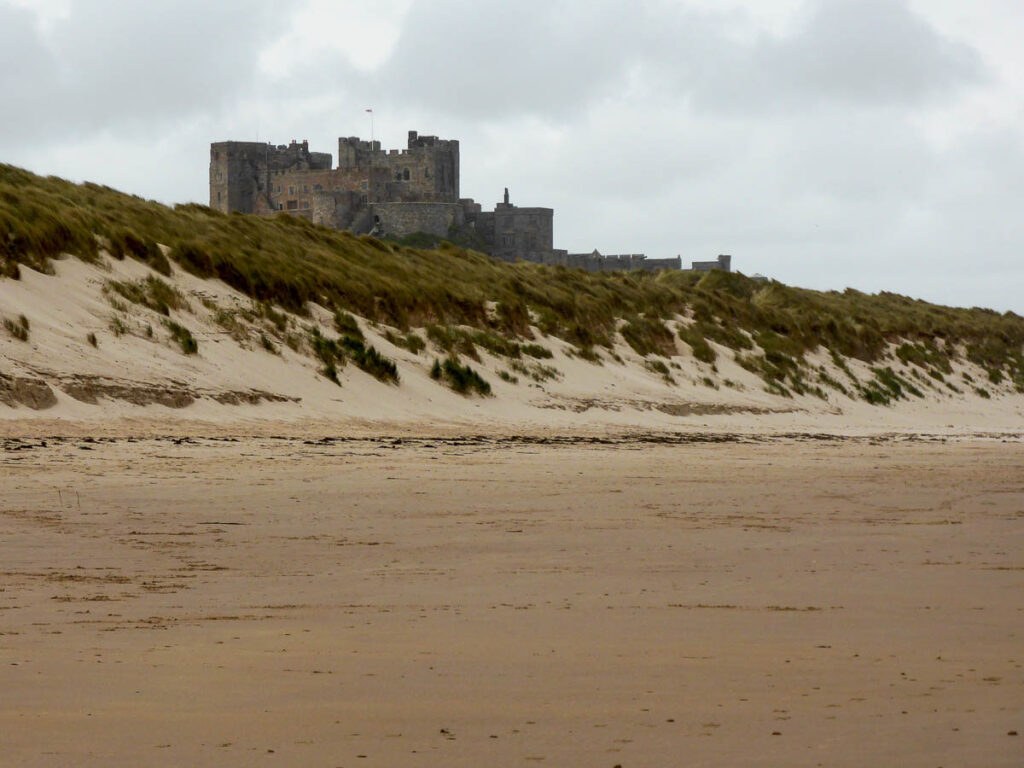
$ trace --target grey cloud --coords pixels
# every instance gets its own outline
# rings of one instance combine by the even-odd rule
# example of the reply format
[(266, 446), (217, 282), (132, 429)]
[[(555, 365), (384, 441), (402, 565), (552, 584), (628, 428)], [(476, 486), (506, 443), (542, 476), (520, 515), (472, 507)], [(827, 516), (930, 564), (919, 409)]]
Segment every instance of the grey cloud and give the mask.
[(107, 131), (146, 130), (155, 134), (161, 122), (182, 120), (223, 109), (252, 85), (259, 50), (277, 31), (269, 3), (217, 2), (159, 0), (141, 5), (130, 0), (104, 0), (73, 5), (69, 17), (55, 21), (46, 36), (32, 24), (26, 25), (25, 12), (0, 5), (0, 45), (25, 83), (6, 77), (2, 83), (4, 98), (13, 100), (22, 119), (0, 123), (0, 137), (10, 144), (87, 135)]
[(513, 115), (542, 115), (567, 119), (591, 101), (622, 87), (632, 67), (643, 59), (649, 34), (646, 15), (649, 3), (629, 4), (605, 2), (551, 2), (481, 3), (462, 0), (441, 0), (417, 4), (410, 12), (393, 56), (373, 78), (375, 88), (396, 100), (417, 102), (436, 101), (457, 113), (493, 120)]
[(34, 16), (31, 12), (17, 7), (0, 4), (0, 92), (5, 116), (0, 125), (27, 127), (37, 103), (40, 81), (53, 82), (57, 75), (56, 60), (41, 40)]
[(780, 38), (757, 33), (752, 20), (740, 13), (696, 11), (676, 3), (656, 0), (634, 3), (529, 1), (488, 5), (466, 0), (438, 0), (416, 4), (409, 13), (393, 56), (374, 74), (365, 77), (348, 70), (344, 78), (360, 92), (376, 95), (395, 104), (445, 105), (446, 110), (473, 118), (496, 120), (525, 115), (542, 115), (549, 120), (570, 121), (595, 100), (624, 93), (639, 83), (664, 99), (681, 100), (692, 96), (697, 108), (745, 112), (825, 104), (910, 107), (986, 77), (979, 54), (968, 46), (945, 39), (902, 0), (810, 0), (796, 29)]
[(788, 37), (764, 37), (748, 47), (740, 46), (723, 52), (719, 67), (706, 79), (693, 83), (699, 106), (749, 113), (756, 109), (845, 104), (861, 107), (895, 106), (910, 107), (950, 93), (954, 88), (982, 81), (988, 76), (978, 52), (966, 45), (948, 40), (908, 7), (906, 0), (817, 0), (806, 7), (803, 23)]

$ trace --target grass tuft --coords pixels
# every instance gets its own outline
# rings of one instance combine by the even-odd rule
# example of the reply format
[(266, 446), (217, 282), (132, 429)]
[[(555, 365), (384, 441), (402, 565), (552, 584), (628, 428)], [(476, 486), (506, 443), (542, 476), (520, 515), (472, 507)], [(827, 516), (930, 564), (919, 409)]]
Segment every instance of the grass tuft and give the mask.
[(14, 320), (7, 318), (3, 318), (3, 326), (8, 333), (15, 339), (23, 342), (27, 342), (29, 338), (29, 322), (25, 315), (20, 315), (18, 319)]
[(491, 395), (491, 386), (477, 372), (467, 365), (460, 364), (454, 357), (448, 357), (442, 362), (435, 358), (430, 374), (432, 379), (444, 382), (454, 391), (463, 395), (475, 394), (486, 397)]
[(136, 281), (107, 281), (104, 286), (104, 290), (109, 293), (114, 293), (133, 303), (146, 307), (167, 317), (172, 309), (177, 310), (189, 309), (188, 304), (182, 295), (178, 290), (159, 278), (149, 275), (144, 279)]
[(169, 319), (165, 319), (164, 323), (170, 332), (172, 340), (179, 345), (183, 354), (188, 355), (196, 354), (198, 351), (198, 343), (189, 329)]

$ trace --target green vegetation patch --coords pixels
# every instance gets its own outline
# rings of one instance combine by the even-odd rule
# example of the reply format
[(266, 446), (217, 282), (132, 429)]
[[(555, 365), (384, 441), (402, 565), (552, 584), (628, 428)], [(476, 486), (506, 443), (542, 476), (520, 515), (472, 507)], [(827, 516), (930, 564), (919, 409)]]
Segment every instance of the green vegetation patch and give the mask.
[(556, 379), (560, 379), (562, 375), (560, 371), (555, 367), (538, 362), (533, 362), (525, 360), (514, 360), (509, 363), (510, 370), (528, 377), (537, 383), (542, 383), (549, 380)]
[(385, 383), (399, 384), (399, 376), (396, 364), (362, 339), (347, 334), (336, 339), (330, 339), (322, 335), (317, 327), (313, 326), (310, 330), (310, 343), (315, 356), (324, 364), (321, 373), (338, 384), (337, 371), (339, 366), (343, 367), (350, 360), (359, 368)]
[(29, 338), (29, 330), (30, 326), (28, 318), (23, 313), (15, 320), (8, 318), (3, 318), (3, 328), (15, 339), (23, 342), (27, 342)]
[(167, 317), (172, 309), (179, 310), (188, 309), (188, 304), (180, 292), (160, 278), (149, 275), (144, 279), (136, 281), (107, 281), (104, 286), (105, 290), (116, 294), (131, 302), (148, 308)]
[(335, 328), (340, 335), (351, 337), (357, 339), (364, 339), (364, 334), (355, 318), (350, 314), (341, 310), (337, 310), (334, 315), (334, 322)]
[(198, 353), (198, 343), (189, 329), (169, 319), (165, 319), (164, 322), (171, 334), (172, 340), (179, 345), (183, 354), (190, 355)]
[(717, 360), (717, 355), (715, 351), (710, 345), (705, 337), (701, 332), (700, 323), (697, 323), (692, 326), (679, 329), (679, 337), (691, 347), (694, 357), (698, 360), (707, 363), (712, 364)]
[(668, 384), (676, 384), (667, 365), (662, 360), (656, 359), (649, 359), (644, 361), (647, 369), (661, 376)]
[(435, 358), (430, 374), (432, 379), (446, 383), (452, 390), (460, 394), (467, 395), (475, 394), (486, 397), (491, 395), (491, 385), (468, 365), (460, 364), (456, 358), (448, 357), (442, 362)]
[(341, 336), (340, 344), (345, 353), (355, 364), (359, 368), (382, 382), (394, 384), (399, 384), (399, 376), (396, 363), (379, 352), (376, 348), (353, 336)]
[(171, 270), (170, 263), (157, 243), (150, 237), (140, 237), (130, 230), (114, 228), (108, 236), (106, 242), (110, 255), (119, 260), (123, 259), (128, 256), (147, 264), (153, 269), (164, 276), (171, 276)]
[(654, 354), (669, 357), (674, 356), (677, 352), (673, 334), (660, 318), (646, 315), (631, 318), (621, 327), (620, 332), (623, 338), (636, 353), (642, 356)]
[(387, 341), (396, 346), (406, 349), (414, 354), (418, 354), (425, 349), (426, 343), (423, 338), (414, 332), (406, 334), (397, 334), (389, 330), (384, 334)]

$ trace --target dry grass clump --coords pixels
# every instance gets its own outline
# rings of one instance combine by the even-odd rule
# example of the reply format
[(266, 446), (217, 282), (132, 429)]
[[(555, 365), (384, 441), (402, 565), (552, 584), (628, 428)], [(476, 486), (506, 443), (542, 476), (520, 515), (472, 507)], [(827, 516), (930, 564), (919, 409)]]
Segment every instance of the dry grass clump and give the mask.
[(17, 340), (24, 342), (28, 342), (30, 324), (28, 319), (23, 313), (15, 320), (8, 318), (3, 318), (3, 327), (11, 336)]
[[(514, 360), (529, 353), (521, 340), (532, 341), (531, 326), (572, 345), (580, 358), (600, 362), (599, 348), (611, 350), (618, 331), (639, 354), (674, 354), (675, 339), (664, 331), (664, 321), (681, 316), (693, 319), (683, 335), (697, 357), (713, 364), (715, 353), (708, 340), (731, 349), (775, 391), (811, 391), (822, 381), (804, 356), (822, 347), (843, 359), (854, 358), (883, 369), (894, 361), (888, 350), (890, 343), (910, 345), (898, 359), (941, 383), (959, 348), (969, 361), (984, 367), (993, 386), (1007, 381), (1024, 392), (1024, 318), (1012, 313), (943, 307), (889, 293), (869, 295), (853, 290), (824, 292), (754, 282), (735, 272), (589, 272), (527, 263), (505, 264), (446, 241), (427, 251), (315, 226), (302, 217), (225, 215), (197, 203), (168, 207), (94, 184), (76, 185), (53, 177), (43, 178), (11, 166), (0, 165), (0, 277), (16, 278), (22, 266), (48, 272), (50, 259), (69, 253), (94, 262), (103, 247), (115, 257), (134, 257), (167, 274), (170, 261), (201, 277), (217, 277), (274, 312), (284, 309), (304, 317), (310, 302), (409, 332), (410, 327), (434, 327), (429, 339), (446, 354), (478, 359), (477, 347)], [(893, 396), (891, 388), (880, 382), (877, 391)], [(170, 248), (166, 258), (158, 243)]]
[(164, 324), (170, 332), (172, 340), (179, 345), (183, 354), (188, 355), (196, 354), (198, 351), (198, 343), (189, 329), (169, 319), (165, 319)]
[(170, 263), (157, 243), (150, 237), (141, 237), (126, 229), (113, 229), (109, 236), (100, 241), (106, 246), (110, 255), (119, 260), (123, 259), (128, 256), (147, 264), (156, 271), (165, 276), (171, 276)]
[(145, 279), (134, 281), (107, 281), (104, 286), (104, 290), (109, 293), (115, 293), (128, 301), (148, 308), (160, 314), (168, 316), (171, 310), (188, 310), (189, 306), (183, 295), (178, 290), (159, 278), (149, 274)]
[(350, 337), (361, 340), (365, 338), (363, 332), (354, 317), (350, 313), (339, 310), (334, 313), (334, 323), (336, 331), (341, 335)]
[[(644, 361), (647, 369), (661, 376), (666, 383), (674, 385), (676, 383), (667, 365), (663, 361), (656, 359), (649, 359)], [(705, 379), (705, 381), (710, 381), (710, 379)]]
[(706, 338), (701, 331), (700, 324), (696, 324), (688, 327), (679, 329), (679, 337), (691, 347), (694, 357), (702, 362), (712, 364), (716, 361), (717, 357), (715, 350), (711, 347)]
[(528, 377), (539, 384), (552, 379), (556, 380), (561, 379), (562, 373), (555, 367), (534, 361), (520, 360), (513, 360), (509, 362), (509, 370)]
[(619, 329), (623, 338), (637, 354), (645, 357), (649, 355), (661, 355), (667, 357), (671, 357), (678, 353), (672, 333), (658, 317), (645, 315), (631, 318)]
[(396, 346), (406, 349), (414, 354), (417, 354), (426, 348), (426, 343), (423, 338), (414, 332), (403, 334), (397, 334), (387, 329), (384, 334), (386, 340)]
[(456, 357), (460, 355), (464, 355), (479, 362), (480, 358), (471, 334), (460, 328), (443, 326), (435, 324), (431, 324), (426, 327), (427, 339), (450, 357)]
[(491, 385), (473, 369), (467, 365), (459, 363), (457, 359), (449, 357), (442, 362), (435, 358), (430, 374), (432, 379), (446, 383), (453, 391), (465, 395), (477, 394), (484, 397), (491, 396)]
[(324, 365), (320, 373), (336, 383), (340, 383), (337, 376), (338, 366), (343, 367), (350, 360), (359, 368), (385, 383), (399, 384), (399, 376), (396, 364), (363, 340), (361, 332), (359, 337), (349, 334), (340, 336), (336, 339), (330, 339), (322, 335), (318, 327), (314, 326), (310, 329), (310, 343), (314, 353)]

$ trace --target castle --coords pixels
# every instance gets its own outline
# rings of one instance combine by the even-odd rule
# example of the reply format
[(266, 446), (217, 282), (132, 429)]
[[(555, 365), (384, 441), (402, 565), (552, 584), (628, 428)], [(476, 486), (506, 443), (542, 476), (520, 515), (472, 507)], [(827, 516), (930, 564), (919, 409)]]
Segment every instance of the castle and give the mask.
[[(350, 137), (338, 138), (338, 166), (332, 169), (332, 154), (310, 151), (307, 140), (278, 146), (265, 143), (229, 141), (210, 144), (210, 207), (220, 211), (270, 215), (281, 212), (304, 217), (316, 224), (356, 233), (398, 238), (423, 232), (443, 239), (461, 235), (497, 259), (509, 262), (519, 260), (582, 268), (591, 271), (634, 269), (681, 269), (681, 258), (648, 259), (642, 254), (606, 256), (596, 251), (588, 254), (571, 254), (553, 247), (553, 209), (540, 207), (520, 207), (510, 203), (508, 189), (493, 211), (486, 211), (471, 198), (460, 198), (459, 142), (409, 132), (406, 150), (382, 150), (380, 142)], [(717, 262), (693, 262), (693, 269), (730, 269), (729, 256), (720, 256)]]

